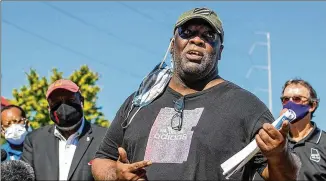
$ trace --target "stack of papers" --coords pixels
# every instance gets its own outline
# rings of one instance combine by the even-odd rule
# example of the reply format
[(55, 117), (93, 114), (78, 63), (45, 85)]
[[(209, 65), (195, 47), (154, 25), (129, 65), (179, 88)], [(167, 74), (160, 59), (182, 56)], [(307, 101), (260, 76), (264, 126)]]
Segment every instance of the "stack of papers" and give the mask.
[[(255, 138), (254, 140), (250, 142), (247, 146), (230, 158), (223, 163), (222, 162), (221, 166), (223, 170), (223, 175), (226, 175), (226, 179), (229, 179), (233, 174), (239, 170), (249, 161), (260, 151), (259, 146), (258, 148)], [(280, 129), (284, 121), (287, 120), (290, 122), (294, 120), (295, 120), (296, 116), (295, 112), (289, 109), (276, 120), (272, 123), (272, 124), (275, 128)]]

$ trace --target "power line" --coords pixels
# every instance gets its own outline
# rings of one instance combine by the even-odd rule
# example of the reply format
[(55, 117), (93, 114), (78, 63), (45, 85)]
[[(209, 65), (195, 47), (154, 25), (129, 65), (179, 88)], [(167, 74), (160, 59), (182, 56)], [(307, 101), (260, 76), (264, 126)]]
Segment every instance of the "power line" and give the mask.
[(131, 6), (119, 1), (115, 2), (118, 3), (135, 12), (152, 21), (155, 21), (155, 19), (150, 16), (149, 15), (144, 13), (140, 11), (135, 8), (134, 8)]
[(80, 18), (58, 7), (51, 4), (52, 3), (46, 2), (40, 2), (55, 10), (85, 25), (93, 28), (100, 32), (101, 32), (109, 36), (116, 38), (116, 39), (124, 42), (137, 48), (153, 55), (157, 55), (158, 53), (153, 51), (149, 49), (144, 47), (144, 46), (137, 44), (132, 41), (128, 41), (125, 39), (118, 36), (107, 30), (101, 28)]
[(130, 75), (132, 77), (143, 78), (141, 77), (144, 77), (139, 75), (123, 69), (119, 67), (111, 65), (109, 65), (106, 63), (93, 58), (81, 52), (75, 50), (69, 47), (63, 45), (59, 43), (55, 42), (40, 35), (31, 31), (25, 29), (5, 19), (2, 19), (2, 23), (3, 22), (17, 29), (40, 39), (48, 43), (56, 46), (61, 48), (65, 50), (73, 53), (79, 56), (86, 58), (86, 60), (91, 60), (100, 64), (106, 67), (111, 68), (119, 72)]
[(133, 11), (147, 19), (151, 20), (151, 21), (156, 23), (162, 27), (163, 27), (167, 29), (172, 29), (170, 28), (167, 27), (168, 25), (164, 23), (167, 26), (165, 26), (161, 23), (163, 22), (159, 23), (158, 22), (156, 19), (145, 13), (140, 11), (137, 9), (127, 4), (120, 1), (115, 2), (118, 3), (131, 10), (132, 11)]

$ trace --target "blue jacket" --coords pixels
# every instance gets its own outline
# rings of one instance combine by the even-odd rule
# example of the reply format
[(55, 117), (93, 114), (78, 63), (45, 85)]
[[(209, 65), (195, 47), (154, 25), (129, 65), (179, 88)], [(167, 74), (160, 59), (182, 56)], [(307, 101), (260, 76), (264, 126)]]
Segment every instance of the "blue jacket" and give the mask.
[(7, 152), (7, 156), (6, 160), (19, 160), (22, 154), (22, 151), (12, 149), (9, 144), (8, 142), (6, 143), (2, 145), (1, 144), (1, 149), (3, 149)]

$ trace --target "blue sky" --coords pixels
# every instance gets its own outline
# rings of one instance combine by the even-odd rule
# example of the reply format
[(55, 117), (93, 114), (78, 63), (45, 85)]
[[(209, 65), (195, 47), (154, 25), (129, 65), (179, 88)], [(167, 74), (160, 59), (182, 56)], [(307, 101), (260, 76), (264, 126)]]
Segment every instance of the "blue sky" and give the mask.
[(2, 78), (1, 94), (8, 98), (12, 98), (12, 90), (28, 83), (24, 72), (32, 68), (36, 69), (40, 76), (49, 76), (51, 69), (55, 67), (64, 72), (64, 76), (68, 76), (82, 65), (86, 64), (94, 71), (98, 72), (101, 76), (98, 83), (101, 88), (99, 95), (98, 104), (103, 106), (103, 111), (108, 119), (112, 120), (121, 104), (138, 86), (142, 79), (163, 57), (168, 46), (174, 24), (181, 13), (195, 7), (206, 6), (216, 11), (222, 19), (225, 32), (225, 48), (219, 65), (220, 75), (254, 93), (268, 105), (268, 93), (255, 90), (268, 88), (267, 70), (254, 70), (249, 78), (245, 78), (248, 71), (253, 65), (267, 66), (267, 55), (266, 46), (257, 46), (252, 55), (248, 55), (249, 50), (253, 43), (267, 41), (265, 36), (255, 34), (256, 31), (270, 32), (271, 36), (272, 79), (273, 113), (275, 117), (282, 108), (279, 99), (284, 82), (290, 78), (299, 77), (309, 81), (317, 91), (321, 102), (314, 119), (321, 128), (326, 129), (326, 124), (321, 113), (326, 113), (326, 85), (324, 79), (326, 75), (326, 34), (326, 2), (235, 2), (224, 2), (214, 1), (206, 2), (186, 1), (174, 2), (170, 1), (162, 2), (147, 1), (141, 2), (119, 2), (107, 1), (89, 2), (85, 1), (77, 2), (2, 2), (1, 70)]

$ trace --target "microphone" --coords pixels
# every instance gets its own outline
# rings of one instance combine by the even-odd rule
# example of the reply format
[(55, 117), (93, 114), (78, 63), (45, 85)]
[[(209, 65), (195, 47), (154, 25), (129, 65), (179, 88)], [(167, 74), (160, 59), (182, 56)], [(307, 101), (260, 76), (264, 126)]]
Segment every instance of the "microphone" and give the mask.
[(5, 161), (7, 158), (7, 152), (3, 149), (1, 149), (1, 162)]
[(27, 163), (23, 161), (19, 160), (9, 160), (2, 163), (1, 164), (1, 180), (10, 181), (17, 181), (15, 180), (24, 181), (35, 181), (35, 176), (33, 168)]
[[(223, 175), (226, 175), (226, 179), (229, 179), (231, 175), (232, 175), (239, 170), (249, 161), (260, 151), (255, 139), (254, 139), (244, 148), (227, 160), (221, 164), (221, 166), (223, 170)], [(291, 123), (303, 117), (307, 114), (308, 109), (298, 109), (288, 106), (290, 107), (284, 107), (288, 110), (284, 113), (271, 124), (277, 129), (280, 129), (284, 121), (287, 120)]]

